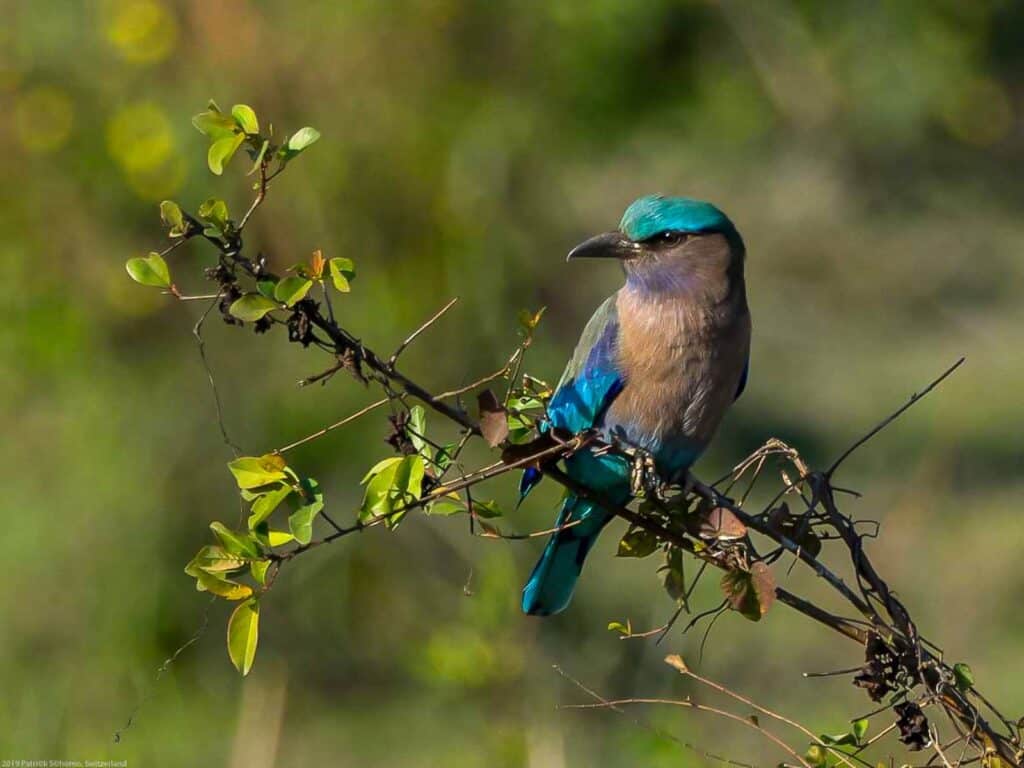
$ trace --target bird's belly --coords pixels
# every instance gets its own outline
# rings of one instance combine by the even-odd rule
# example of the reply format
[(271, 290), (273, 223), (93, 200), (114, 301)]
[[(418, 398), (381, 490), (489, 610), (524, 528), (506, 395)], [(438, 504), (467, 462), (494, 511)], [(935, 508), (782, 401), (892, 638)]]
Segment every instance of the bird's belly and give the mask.
[(632, 371), (627, 370), (626, 385), (606, 414), (605, 427), (609, 434), (652, 453), (661, 471), (668, 474), (687, 468), (698, 458), (713, 436), (726, 411), (735, 398), (746, 359), (747, 347), (745, 343), (732, 343), (732, 339), (716, 339), (720, 343), (686, 344), (663, 347), (658, 354), (636, 361)]

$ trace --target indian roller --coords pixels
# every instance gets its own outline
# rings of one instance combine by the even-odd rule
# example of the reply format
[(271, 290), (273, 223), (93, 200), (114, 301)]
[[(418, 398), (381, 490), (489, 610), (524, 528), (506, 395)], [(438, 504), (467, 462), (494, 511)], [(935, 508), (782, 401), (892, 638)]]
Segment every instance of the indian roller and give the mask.
[[(743, 240), (728, 216), (710, 203), (680, 197), (648, 196), (634, 201), (625, 211), (618, 230), (590, 238), (570, 251), (568, 259), (617, 258), (625, 273), (625, 285), (602, 303), (587, 324), (550, 402), (544, 429), (555, 427), (573, 433), (595, 428), (603, 440), (632, 448), (651, 459), (658, 479), (679, 483), (710, 442), (727, 409), (744, 390), (749, 363), (751, 320), (745, 293)], [(582, 521), (552, 535), (523, 590), (522, 607), (526, 614), (549, 615), (562, 611), (570, 601), (587, 553), (614, 514), (591, 502), (570, 494), (564, 502), (555, 527)], [(621, 454), (594, 454), (585, 449), (565, 460), (567, 475), (618, 505), (630, 501), (632, 462)], [(524, 496), (542, 475), (533, 468), (522, 477), (521, 492)]]

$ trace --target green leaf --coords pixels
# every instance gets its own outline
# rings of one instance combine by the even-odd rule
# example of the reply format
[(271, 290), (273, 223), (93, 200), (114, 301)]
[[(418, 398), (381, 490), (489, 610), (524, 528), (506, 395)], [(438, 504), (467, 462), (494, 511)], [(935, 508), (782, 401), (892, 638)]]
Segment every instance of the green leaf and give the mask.
[(198, 591), (204, 591), (232, 601), (245, 599), (253, 595), (253, 591), (251, 587), (225, 578), (219, 575), (200, 571), (196, 576), (196, 587)]
[(225, 166), (231, 159), (239, 147), (245, 139), (245, 134), (238, 133), (219, 138), (210, 145), (208, 152), (208, 167), (216, 175), (221, 175)]
[(259, 550), (251, 536), (247, 533), (243, 534), (231, 530), (221, 523), (216, 521), (210, 524), (210, 528), (220, 541), (227, 552), (249, 559), (260, 557)]
[(641, 558), (649, 556), (657, 549), (658, 539), (654, 534), (642, 529), (628, 530), (620, 541), (616, 555), (618, 557), (632, 557)]
[(233, 134), (237, 131), (235, 120), (214, 109), (193, 116), (192, 121), (195, 128), (214, 141)]
[(253, 534), (264, 546), (273, 547), (281, 546), (294, 540), (293, 535), (288, 532), (273, 530), (270, 529), (268, 523), (264, 522), (254, 527)]
[(248, 293), (233, 302), (229, 309), (230, 314), (239, 319), (246, 321), (253, 322), (262, 318), (269, 312), (280, 308), (279, 304), (257, 293)]
[(222, 200), (214, 198), (210, 198), (201, 204), (197, 212), (198, 216), (212, 226), (216, 230), (216, 234), (220, 234), (228, 229), (229, 221), (229, 215), (226, 203)]
[(953, 672), (956, 686), (959, 691), (966, 692), (974, 685), (974, 679), (972, 671), (968, 665), (964, 663), (956, 663), (953, 667)]
[(259, 151), (253, 159), (253, 165), (246, 175), (251, 175), (257, 171), (262, 163), (266, 153), (270, 145), (270, 140), (264, 140)]
[(393, 466), (402, 461), (402, 457), (390, 457), (379, 462), (372, 467), (366, 474), (360, 482), (361, 484), (365, 484), (371, 479)]
[(504, 515), (503, 511), (496, 501), (491, 500), (485, 501), (473, 501), (472, 506), (473, 513), (479, 518), (490, 519), (501, 517)]
[(425, 509), (426, 514), (434, 516), (441, 516), (445, 517), (461, 513), (467, 512), (467, 508), (463, 502), (459, 500), (457, 494), (451, 494), (435, 501), (428, 505)]
[(804, 758), (813, 768), (827, 768), (828, 764), (827, 755), (827, 751), (818, 745), (812, 744), (805, 753)]
[(250, 563), (250, 570), (253, 577), (259, 584), (266, 584), (266, 575), (270, 564), (270, 560), (257, 560)]
[(302, 481), (301, 488), (301, 496), (297, 494), (294, 498), (301, 498), (302, 502), (288, 518), (289, 528), (296, 541), (303, 545), (308, 544), (312, 538), (312, 524), (315, 517), (324, 507), (323, 494), (317, 481), (311, 478), (307, 478)]
[(272, 547), (282, 546), (294, 540), (294, 536), (289, 532), (269, 530), (267, 536), (268, 545)]
[(825, 744), (831, 746), (856, 745), (857, 741), (855, 735), (851, 732), (846, 733), (833, 735), (823, 734), (818, 738)]
[(354, 263), (351, 259), (340, 257), (335, 257), (330, 259), (329, 264), (329, 269), (333, 284), (336, 290), (343, 293), (351, 292), (350, 283), (355, 277), (355, 272)]
[(259, 126), (256, 114), (250, 106), (243, 104), (237, 104), (232, 107), (231, 113), (237, 125), (245, 134), (259, 134)]
[(434, 455), (433, 460), (436, 467), (439, 472), (444, 472), (452, 462), (457, 447), (457, 443), (449, 443), (437, 449)]
[(243, 558), (230, 553), (222, 547), (217, 545), (208, 545), (201, 548), (194, 558), (186, 565), (184, 570), (189, 575), (197, 578), (201, 572), (216, 574), (237, 570), (245, 566), (246, 562)]
[(618, 621), (613, 621), (608, 623), (607, 628), (608, 631), (615, 631), (625, 636), (628, 636), (632, 634), (631, 627), (628, 621), (625, 624)]
[(169, 288), (171, 284), (169, 270), (165, 261), (158, 253), (152, 252), (146, 257), (137, 257), (127, 260), (126, 268), (131, 278), (138, 283), (147, 286), (163, 288)]
[(160, 203), (160, 213), (162, 221), (170, 228), (169, 235), (172, 237), (180, 237), (185, 234), (187, 227), (185, 222), (183, 213), (179, 205), (173, 201), (165, 200)]
[(295, 156), (314, 143), (320, 138), (320, 134), (316, 129), (307, 126), (301, 129), (288, 139), (286, 146), (288, 156)]
[(360, 519), (364, 520), (373, 517), (384, 517), (385, 524), (389, 527), (394, 528), (405, 514), (398, 511), (421, 495), (425, 466), (421, 456), (414, 456), (394, 457), (380, 462), (368, 472), (363, 481), (366, 485), (363, 502), (360, 509)]
[(424, 407), (417, 404), (412, 407), (409, 412), (408, 429), (408, 435), (411, 442), (416, 451), (422, 455), (426, 455), (425, 452), (427, 445), (423, 436), (426, 436), (426, 415)]
[(227, 629), (227, 643), (229, 656), (233, 664), (243, 676), (248, 674), (254, 661), (258, 640), (259, 606), (258, 600), (254, 598), (239, 605), (230, 616)]
[(228, 463), (229, 469), (233, 474), (240, 489), (250, 489), (279, 482), (286, 478), (286, 465), (283, 458), (276, 454), (267, 454), (260, 457), (241, 457)]
[(261, 523), (266, 520), (285, 498), (289, 496), (294, 490), (288, 485), (281, 485), (258, 496), (253, 502), (248, 520), (249, 529), (254, 529)]
[(275, 296), (275, 292), (278, 281), (276, 278), (270, 277), (265, 277), (257, 280), (257, 290), (259, 294), (269, 299), (273, 300)]
[(292, 307), (306, 296), (313, 284), (313, 281), (299, 277), (292, 276), (281, 279), (277, 284), (275, 289), (274, 296), (277, 302), (286, 304), (288, 307)]
[(852, 722), (851, 732), (854, 736), (857, 744), (861, 744), (867, 732), (869, 727), (869, 718), (862, 718)]

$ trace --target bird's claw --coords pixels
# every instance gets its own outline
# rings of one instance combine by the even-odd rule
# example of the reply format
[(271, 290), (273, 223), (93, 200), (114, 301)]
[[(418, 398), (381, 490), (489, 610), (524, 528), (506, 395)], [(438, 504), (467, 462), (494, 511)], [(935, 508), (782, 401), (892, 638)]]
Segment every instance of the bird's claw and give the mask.
[(664, 499), (663, 483), (658, 473), (653, 455), (646, 451), (637, 450), (634, 454), (631, 470), (631, 492), (633, 496), (643, 495), (651, 498)]

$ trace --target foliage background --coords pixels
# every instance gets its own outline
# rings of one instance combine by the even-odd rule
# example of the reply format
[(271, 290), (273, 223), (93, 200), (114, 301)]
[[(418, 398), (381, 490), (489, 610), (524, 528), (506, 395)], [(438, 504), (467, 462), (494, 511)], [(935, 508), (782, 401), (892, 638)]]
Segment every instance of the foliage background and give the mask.
[[(600, 543), (570, 612), (541, 622), (518, 614), (519, 588), (542, 544), (471, 539), (462, 520), (410, 520), (394, 535), (379, 530), (312, 553), (285, 570), (263, 610), (260, 653), (251, 676), (240, 681), (223, 652), (224, 605), (212, 612), (209, 631), (154, 685), (155, 669), (202, 624), (207, 602), (181, 570), (215, 519), (233, 519), (236, 502), (209, 389), (188, 331), (199, 308), (174, 303), (129, 282), (122, 264), (160, 241), (156, 202), (170, 196), (192, 207), (212, 193), (241, 205), (247, 190), (237, 167), (215, 180), (204, 167), (204, 142), (188, 122), (209, 98), (246, 102), (287, 129), (314, 124), (324, 138), (282, 178), (248, 235), (283, 268), (317, 248), (356, 259), (361, 273), (340, 313), (372, 345), (387, 349), (453, 295), (460, 308), (407, 354), (407, 369), (435, 387), (462, 384), (498, 366), (513, 346), (518, 308), (550, 307), (527, 368), (555, 380), (588, 314), (620, 279), (609, 265), (565, 265), (562, 254), (584, 236), (613, 227), (630, 199), (656, 190), (718, 201), (745, 234), (755, 334), (751, 384), (698, 470), (710, 479), (772, 434), (795, 443), (818, 466), (963, 352), (969, 365), (850, 464), (844, 482), (868, 493), (848, 509), (884, 522), (884, 538), (873, 549), (925, 632), (972, 665), (978, 684), (1007, 710), (1024, 710), (1020, 552), (1022, 323), (1024, 104), (1024, 6), (1009, 0), (916, 3), (712, 2), (261, 2), (110, 0), (96, 3), (11, 3), (0, 31), (0, 138), (6, 150), (0, 193), (4, 373), (0, 382), (4, 426), (0, 609), (0, 759), (127, 759), (130, 765), (600, 766), (700, 764), (701, 760), (613, 714), (555, 711), (556, 704), (580, 699), (550, 668), (556, 663), (606, 694), (682, 696), (691, 691), (659, 659), (670, 650), (696, 661), (702, 631), (673, 635), (661, 646), (616, 639), (605, 624), (628, 617), (640, 629), (660, 624), (671, 609), (647, 561), (612, 560), (614, 533)], [(826, 732), (870, 707), (846, 679), (804, 680), (799, 673), (855, 665), (860, 652), (777, 608), (758, 626), (730, 614), (711, 633), (700, 669)], [(317, 370), (316, 356), (212, 322), (207, 336), (232, 435), (250, 453), (271, 449), (356, 409), (368, 396), (349, 379), (299, 391), (293, 382)], [(388, 451), (380, 418), (313, 443), (294, 463), (322, 480), (335, 516), (357, 507), (361, 472)], [(736, 759), (774, 759), (746, 734), (692, 712), (650, 711), (642, 715), (685, 740)], [(548, 524), (557, 494), (548, 488), (513, 518), (518, 531)], [(197, 244), (174, 253), (174, 275), (198, 274), (209, 255)], [(140, 700), (149, 696), (120, 745), (111, 740)], [(705, 606), (718, 598), (713, 577), (700, 589)], [(798, 568), (784, 582), (814, 588)]]

